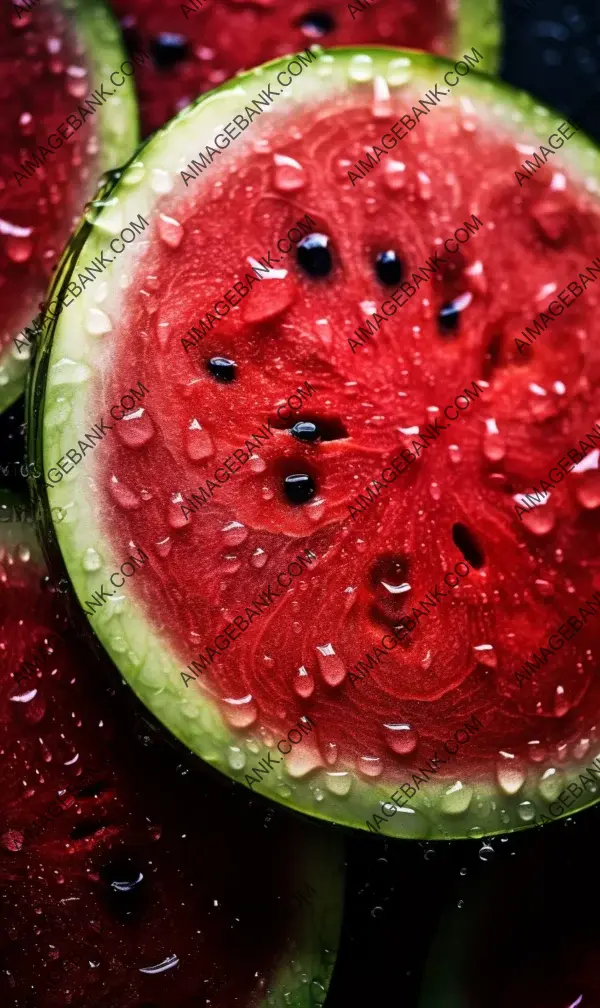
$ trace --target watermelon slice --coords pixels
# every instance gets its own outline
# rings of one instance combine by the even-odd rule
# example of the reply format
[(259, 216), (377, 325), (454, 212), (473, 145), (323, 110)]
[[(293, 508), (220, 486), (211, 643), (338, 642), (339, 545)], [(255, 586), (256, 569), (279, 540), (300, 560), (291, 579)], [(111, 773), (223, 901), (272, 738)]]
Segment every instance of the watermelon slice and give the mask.
[[(104, 685), (103, 670), (76, 641), (49, 585), (30, 526), (3, 520), (16, 500), (0, 495), (1, 616), (3, 625), (0, 794), (0, 925), (1, 943), (0, 1001), (3, 1006), (130, 1008), (184, 1008), (208, 1001), (216, 1008), (286, 1006), (309, 1008), (323, 1003), (330, 978), (341, 917), (341, 851), (335, 839), (309, 824), (266, 815), (242, 790), (230, 791), (194, 777), (169, 746), (154, 739), (141, 721), (138, 730), (119, 692)], [(232, 764), (244, 759), (241, 749), (230, 749)]]
[[(296, 60), (294, 84), (286, 88), (289, 58), (255, 70), (199, 101), (145, 144), (134, 165), (100, 194), (96, 223), (84, 222), (52, 297), (62, 297), (82, 263), (102, 253), (111, 234), (140, 214), (150, 223), (109, 270), (101, 303), (89, 287), (60, 315), (37, 360), (35, 390), (28, 407), (31, 455), (45, 472), (38, 490), (66, 515), (57, 527), (56, 577), (66, 572), (89, 623), (120, 671), (155, 715), (203, 759), (261, 794), (323, 819), (400, 837), (466, 837), (532, 826), (531, 800), (540, 790), (550, 801), (576, 763), (599, 753), (582, 752), (598, 716), (597, 619), (577, 613), (599, 586), (597, 449), (590, 444), (582, 463), (523, 516), (517, 504), (588, 433), (598, 441), (593, 344), (600, 288), (587, 270), (599, 253), (598, 153), (584, 137), (534, 101), (475, 72), (458, 76), (449, 63), (426, 55), (381, 49), (333, 51)], [(210, 144), (274, 86), (273, 104), (218, 156)], [(522, 333), (559, 293), (569, 305), (521, 350)], [(520, 184), (515, 175), (552, 134), (565, 144)], [(356, 180), (356, 163), (395, 131), (400, 143)], [(549, 659), (539, 650), (571, 616), (581, 626)], [(541, 663), (536, 675), (521, 683), (515, 675), (534, 652)], [(418, 102), (437, 91), (439, 102), (420, 118)], [(247, 756), (243, 768), (228, 760), (232, 744)], [(301, 234), (307, 214), (315, 230)]]
[(329, 47), (377, 44), (421, 49), (442, 55), (461, 54), (475, 44), (485, 56), (487, 72), (493, 72), (497, 62), (501, 28), (501, 12), (498, 0), (353, 0), (325, 0), (312, 4), (302, 0), (174, 0), (113, 0), (113, 7), (121, 21), (126, 43), (134, 54), (142, 50), (151, 52), (153, 61), (140, 64), (136, 72), (143, 130), (146, 135), (157, 129), (199, 95), (218, 86), (241, 71), (315, 43)]
[(119, 70), (125, 59), (117, 28), (101, 0), (41, 0), (34, 5), (4, 2), (0, 16), (0, 59), (3, 69), (2, 99), (4, 111), (0, 128), (0, 281), (2, 304), (0, 343), (0, 412), (22, 393), (36, 328), (29, 328), (38, 315), (39, 306), (58, 259), (86, 203), (94, 194), (100, 173), (130, 157), (137, 144), (137, 116), (129, 62), (124, 75)]
[[(563, 828), (539, 829), (514, 851), (496, 850), (497, 864), (488, 863), (493, 854), (489, 845), (483, 848), (487, 864), (473, 864), (454, 889), (453, 897), (443, 915), (429, 953), (424, 973), (419, 1008), (528, 1008), (539, 1005), (545, 1008), (593, 1008), (600, 1003), (600, 979), (598, 968), (599, 928), (588, 907), (600, 890), (596, 872), (586, 873), (586, 885), (548, 886), (548, 870), (573, 863), (592, 864), (597, 848), (597, 807), (584, 818)], [(532, 914), (521, 912), (525, 892)]]

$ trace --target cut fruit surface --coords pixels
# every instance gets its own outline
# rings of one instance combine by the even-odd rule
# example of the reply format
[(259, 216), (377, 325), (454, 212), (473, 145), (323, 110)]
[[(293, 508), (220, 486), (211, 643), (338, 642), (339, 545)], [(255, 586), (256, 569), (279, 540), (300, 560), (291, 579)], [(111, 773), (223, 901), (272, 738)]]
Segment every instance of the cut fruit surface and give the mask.
[(354, 4), (343, 0), (324, 0), (312, 4), (306, 0), (252, 0), (240, 4), (239, 0), (190, 0), (189, 4), (174, 0), (114, 0), (113, 7), (121, 21), (126, 43), (134, 54), (141, 49), (150, 51), (153, 60), (137, 67), (136, 76), (144, 134), (153, 132), (203, 92), (213, 89), (239, 72), (315, 43), (329, 47), (369, 45), (384, 45), (420, 49), (442, 55), (460, 55), (474, 45), (485, 55), (487, 73), (495, 70), (501, 33), (501, 14), (497, 0), (360, 0)]
[[(132, 82), (118, 71), (125, 58), (116, 25), (101, 0), (40, 0), (28, 11), (25, 5), (4, 2), (0, 16), (0, 61), (2, 68), (1, 88), (3, 111), (0, 132), (0, 283), (2, 303), (0, 341), (0, 410), (7, 408), (22, 391), (35, 337), (33, 330), (16, 340), (38, 315), (39, 306), (65, 244), (97, 186), (100, 173), (131, 157), (137, 142), (137, 117)], [(119, 87), (113, 87), (108, 78), (116, 71), (123, 80)], [(95, 95), (95, 88), (103, 88), (99, 97)]]
[[(598, 622), (577, 612), (599, 585), (597, 449), (522, 521), (515, 505), (598, 421), (596, 328), (600, 288), (592, 276), (524, 355), (514, 341), (543, 307), (583, 273), (600, 252), (599, 154), (581, 134), (574, 136), (521, 186), (513, 174), (560, 122), (553, 112), (475, 72), (461, 78), (366, 176), (353, 183), (347, 171), (452, 71), (446, 60), (395, 50), (338, 50), (318, 55), (264, 114), (199, 172), (198, 150), (278, 79), (290, 59), (261, 67), (200, 101), (148, 142), (122, 177), (102, 194), (96, 223), (82, 225), (72, 269), (102, 253), (111, 231), (141, 213), (151, 224), (106, 275), (106, 296), (100, 305), (86, 292), (62, 314), (39, 355), (28, 419), (34, 438), (29, 449), (50, 481), (49, 502), (67, 515), (55, 529), (62, 559), (89, 622), (125, 678), (160, 720), (204, 760), (268, 797), (321, 818), (399, 836), (463, 837), (527, 827), (530, 795), (557, 787), (556, 766), (576, 767), (598, 717)], [(514, 675), (571, 615), (582, 625), (525, 683)], [(104, 426), (102, 440), (80, 441), (94, 424)], [(231, 745), (244, 752), (244, 766), (229, 761)], [(52, 295), (60, 296), (71, 276), (66, 270)]]
[(120, 692), (106, 685), (101, 665), (76, 640), (49, 583), (30, 528), (8, 520), (15, 500), (0, 493), (0, 611), (2, 630), (0, 701), (0, 927), (3, 968), (0, 977), (0, 1002), (7, 1008), (35, 1004), (36, 1008), (142, 1008), (190, 1008), (207, 998), (215, 1008), (266, 1008), (284, 1003), (292, 1008), (309, 1008), (324, 1001), (335, 957), (342, 913), (342, 851), (339, 841), (309, 823), (268, 815), (242, 792), (199, 782), (170, 747), (152, 738), (144, 721), (135, 721)]

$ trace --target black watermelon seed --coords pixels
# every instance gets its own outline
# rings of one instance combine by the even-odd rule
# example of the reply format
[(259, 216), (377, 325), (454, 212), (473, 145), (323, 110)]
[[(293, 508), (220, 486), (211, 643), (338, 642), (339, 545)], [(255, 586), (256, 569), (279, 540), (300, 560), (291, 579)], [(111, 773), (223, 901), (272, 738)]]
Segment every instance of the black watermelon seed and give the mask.
[(209, 372), (214, 378), (222, 382), (230, 382), (234, 380), (236, 376), (237, 366), (235, 362), (225, 357), (213, 357), (208, 361), (207, 366)]
[(153, 59), (157, 67), (164, 69), (169, 69), (185, 58), (188, 53), (188, 42), (187, 37), (178, 33), (167, 32), (163, 32), (154, 37), (150, 43), (151, 50)]
[(442, 332), (447, 333), (454, 333), (458, 327), (461, 313), (454, 301), (444, 304), (440, 310), (438, 317), (438, 323)]
[(308, 36), (314, 38), (321, 37), (333, 31), (335, 27), (335, 22), (331, 15), (327, 12), (319, 11), (311, 11), (302, 17), (299, 26), (302, 31)]
[(327, 276), (333, 268), (333, 263), (330, 248), (330, 240), (328, 236), (320, 233), (312, 233), (304, 238), (297, 246), (296, 254), (298, 263), (310, 276), (319, 277)]
[(376, 258), (376, 272), (379, 279), (384, 285), (395, 285), (401, 282), (404, 273), (402, 261), (394, 250), (386, 250), (378, 254)]
[(284, 481), (284, 491), (290, 503), (297, 504), (304, 504), (314, 496), (316, 490), (315, 483), (310, 475), (303, 473), (287, 475)]
[(308, 421), (297, 422), (290, 430), (293, 436), (302, 441), (313, 442), (320, 440), (321, 435), (317, 426), (315, 423)]
[(466, 561), (475, 569), (479, 569), (485, 564), (485, 555), (473, 532), (468, 527), (458, 521), (452, 525), (452, 538), (455, 544), (462, 553)]

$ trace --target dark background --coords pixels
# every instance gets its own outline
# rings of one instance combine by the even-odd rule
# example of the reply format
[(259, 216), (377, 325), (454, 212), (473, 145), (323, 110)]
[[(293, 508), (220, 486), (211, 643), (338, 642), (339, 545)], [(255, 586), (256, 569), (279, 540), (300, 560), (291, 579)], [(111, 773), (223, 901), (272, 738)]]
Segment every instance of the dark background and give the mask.
[[(386, 1008), (442, 1008), (438, 1005), (419, 1004), (419, 992), (431, 942), (444, 915), (446, 935), (452, 933), (474, 908), (474, 893), (505, 892), (513, 902), (515, 926), (522, 930), (522, 943), (511, 950), (522, 970), (530, 960), (532, 934), (538, 948), (538, 960), (519, 980), (524, 1004), (536, 1008), (569, 1008), (571, 1000), (549, 1002), (537, 987), (536, 968), (564, 970), (566, 952), (576, 931), (579, 957), (597, 942), (593, 932), (579, 933), (579, 911), (598, 917), (598, 903), (589, 891), (585, 873), (599, 875), (593, 851), (600, 810), (599, 805), (572, 818), (537, 829), (488, 840), (426, 843), (382, 840), (371, 835), (341, 830), (346, 839), (348, 873), (342, 942), (325, 1008), (372, 1004)], [(506, 83), (525, 89), (559, 111), (600, 142), (600, 101), (588, 101), (600, 87), (600, 5), (597, 0), (574, 3), (540, 0), (530, 12), (512, 0), (504, 5), (505, 38), (501, 74)], [(23, 401), (0, 418), (0, 441), (4, 462), (23, 460)], [(503, 979), (490, 968), (479, 995), (445, 1003), (443, 1008), (476, 1008), (498, 1004), (516, 1008), (511, 998), (494, 1000), (489, 994)], [(11, 472), (10, 477), (0, 475), (0, 486), (25, 490), (25, 481)], [(559, 909), (555, 896), (543, 907), (544, 887), (539, 885), (540, 873), (547, 879), (546, 892), (561, 892)], [(600, 1008), (600, 1002), (585, 994), (580, 1008)], [(522, 881), (525, 867), (537, 873), (535, 884)], [(484, 915), (493, 928), (494, 903), (491, 898)], [(549, 927), (549, 948), (541, 941)], [(577, 958), (570, 954), (571, 969), (577, 969)], [(581, 118), (576, 111), (589, 102)]]

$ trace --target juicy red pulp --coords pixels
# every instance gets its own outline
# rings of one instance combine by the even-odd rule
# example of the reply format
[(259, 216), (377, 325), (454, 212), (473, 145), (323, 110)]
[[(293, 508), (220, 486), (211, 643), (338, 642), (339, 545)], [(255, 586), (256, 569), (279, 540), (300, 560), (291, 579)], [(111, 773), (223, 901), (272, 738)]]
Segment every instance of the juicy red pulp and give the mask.
[[(134, 541), (153, 557), (152, 569), (130, 589), (185, 666), (308, 547), (320, 559), (204, 674), (232, 725), (281, 732), (307, 713), (317, 730), (287, 758), (307, 768), (338, 760), (338, 767), (368, 765), (395, 777), (427, 756), (474, 712), (485, 726), (446, 771), (494, 769), (500, 751), (538, 761), (589, 729), (598, 711), (598, 634), (590, 624), (520, 691), (513, 672), (600, 583), (597, 509), (581, 499), (582, 476), (571, 472), (544, 507), (545, 533), (516, 520), (513, 495), (528, 490), (597, 420), (599, 286), (590, 285), (523, 358), (513, 342), (548, 298), (548, 283), (560, 290), (599, 252), (599, 209), (578, 186), (541, 171), (520, 190), (512, 175), (523, 156), (509, 140), (494, 135), (474, 111), (439, 107), (402, 141), (402, 172), (390, 157), (352, 190), (345, 171), (385, 131), (386, 123), (347, 97), (296, 114), (292, 139), (289, 120), (273, 124), (268, 150), (238, 157), (222, 187), (192, 182), (184, 200), (165, 196), (155, 210), (180, 222), (181, 240), (175, 249), (156, 226), (154, 242), (136, 270), (118, 326), (109, 380), (96, 404), (113, 401), (125, 373), (151, 389), (143, 413), (118, 426), (99, 467), (99, 522), (117, 557)], [(331, 242), (331, 272), (315, 279), (291, 255), (276, 267), (287, 275), (264, 280), (186, 356), (179, 338), (203, 314), (307, 211)], [(206, 480), (307, 379), (317, 392), (304, 409), (338, 425), (340, 437), (307, 444), (281, 429), (186, 523), (178, 502)], [(378, 254), (395, 249), (408, 277), (475, 213), (484, 225), (363, 349), (352, 355), (347, 338), (391, 292), (376, 275)], [(354, 523), (347, 506), (413, 438), (476, 379), (481, 397)], [(474, 568), (458, 589), (361, 683), (336, 685), (340, 669), (349, 669), (466, 556)], [(291, 505), (282, 485), (288, 473), (309, 473), (317, 492), (306, 505)], [(278, 185), (276, 152), (298, 161), (296, 191)], [(215, 355), (237, 362), (236, 380), (217, 382), (206, 366)], [(442, 307), (465, 293), (454, 330), (450, 333), (439, 323)], [(399, 754), (392, 723), (411, 726), (413, 749)], [(390, 119), (412, 103), (404, 91)], [(473, 164), (489, 166), (474, 178)]]
[[(49, 149), (47, 138), (77, 110), (77, 105), (92, 89), (86, 70), (86, 64), (74, 35), (72, 18), (63, 13), (58, 2), (36, 6), (30, 13), (5, 2), (0, 13), (0, 63), (2, 70), (0, 89), (3, 111), (0, 126), (0, 217), (4, 225), (0, 240), (0, 286), (2, 293), (2, 341), (5, 346), (38, 314), (39, 306), (53, 270), (85, 201), (93, 195), (97, 176), (97, 160), (95, 152), (95, 119), (73, 134), (71, 128), (61, 146), (51, 152), (36, 170), (31, 157), (37, 155), (39, 144)], [(30, 162), (31, 168), (23, 171), (25, 160)]]
[[(5, 1006), (131, 1008), (151, 1003), (158, 1008), (192, 1008), (201, 996), (217, 1006), (254, 1004), (279, 957), (294, 953), (284, 945), (295, 917), (291, 898), (303, 881), (295, 875), (299, 838), (277, 816), (265, 824), (263, 811), (247, 807), (246, 797), (205, 785), (180, 765), (171, 750), (152, 745), (145, 729), (142, 747), (121, 699), (105, 689), (102, 669), (76, 644), (49, 588), (39, 589), (43, 572), (25, 561), (26, 547), (8, 552), (0, 543), (0, 624), (2, 628), (0, 695), (0, 790), (3, 798), (0, 813), (0, 1002)], [(40, 650), (53, 652), (40, 665), (39, 676), (18, 687), (11, 673)], [(77, 794), (76, 802), (52, 819), (48, 808), (68, 786)], [(41, 825), (39, 837), (24, 841), (24, 830), (35, 822)], [(179, 962), (161, 972), (143, 972), (175, 956)], [(45, 644), (58, 631), (62, 640), (52, 649)], [(77, 782), (86, 776), (94, 779), (78, 792)]]
[(207, 0), (193, 13), (183, 12), (181, 0), (114, 0), (113, 6), (121, 19), (125, 40), (131, 50), (151, 50), (154, 63), (138, 67), (136, 74), (144, 133), (149, 134), (162, 125), (201, 93), (216, 87), (239, 72), (316, 43), (329, 47), (372, 44), (414, 48), (441, 54), (450, 52), (452, 21), (448, 0), (383, 0), (377, 3), (364, 2), (364, 11), (350, 12), (347, 0), (272, 0), (266, 3), (262, 0)]

